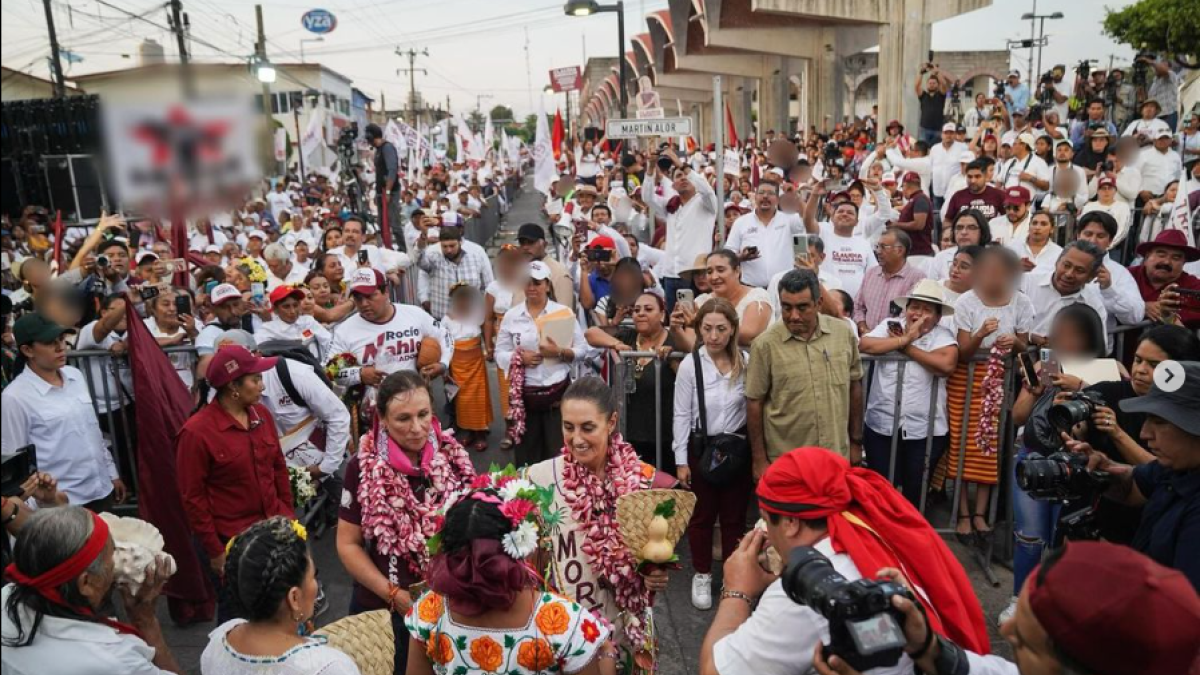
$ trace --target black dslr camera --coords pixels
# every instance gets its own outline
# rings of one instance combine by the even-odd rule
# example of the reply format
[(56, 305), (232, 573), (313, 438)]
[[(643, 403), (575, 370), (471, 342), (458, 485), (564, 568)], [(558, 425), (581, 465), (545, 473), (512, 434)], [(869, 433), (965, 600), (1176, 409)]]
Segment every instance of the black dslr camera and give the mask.
[(1089, 421), (1098, 407), (1107, 405), (1101, 396), (1095, 393), (1086, 391), (1066, 393), (1067, 400), (1051, 405), (1046, 413), (1047, 420), (1056, 431), (1069, 433), (1076, 424)]
[(913, 597), (903, 585), (894, 582), (863, 579), (851, 582), (836, 571), (826, 557), (811, 547), (795, 547), (789, 554), (789, 561), (782, 578), (783, 589), (792, 601), (806, 606), (821, 614), (829, 623), (830, 642), (822, 648), (825, 656), (836, 655), (857, 670), (864, 671), (873, 668), (894, 666), (902, 656), (906, 641), (902, 628), (903, 617), (892, 605), (892, 596)]
[(1019, 487), (1034, 499), (1066, 502), (1093, 497), (1106, 489), (1111, 482), (1111, 475), (1102, 471), (1089, 471), (1087, 467), (1087, 456), (1081, 453), (1057, 452), (1046, 456), (1036, 453), (1029, 453), (1016, 467), (1016, 477)]

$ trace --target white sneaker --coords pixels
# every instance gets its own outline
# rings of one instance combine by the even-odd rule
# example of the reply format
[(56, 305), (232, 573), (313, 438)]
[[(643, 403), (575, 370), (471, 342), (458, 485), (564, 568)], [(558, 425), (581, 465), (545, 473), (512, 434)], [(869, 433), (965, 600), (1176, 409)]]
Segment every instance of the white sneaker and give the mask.
[(695, 608), (703, 611), (711, 609), (712, 605), (712, 578), (711, 574), (702, 574), (696, 573), (693, 578), (691, 596), (692, 603)]
[(1017, 597), (1013, 596), (1007, 606), (998, 616), (998, 623), (1001, 625), (1011, 620), (1015, 614), (1017, 606)]

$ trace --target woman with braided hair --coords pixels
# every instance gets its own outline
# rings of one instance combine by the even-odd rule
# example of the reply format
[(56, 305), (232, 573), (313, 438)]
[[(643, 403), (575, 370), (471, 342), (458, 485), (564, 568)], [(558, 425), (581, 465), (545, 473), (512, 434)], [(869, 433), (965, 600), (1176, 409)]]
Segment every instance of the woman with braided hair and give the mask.
[(318, 640), (300, 636), (306, 624), (313, 616), (317, 590), (314, 564), (307, 547), (305, 529), (297, 522), (278, 516), (255, 523), (229, 541), (222, 592), (235, 618), (222, 624), (210, 634), (210, 640), (201, 657), (202, 675), (359, 675), (359, 670), (348, 656)]

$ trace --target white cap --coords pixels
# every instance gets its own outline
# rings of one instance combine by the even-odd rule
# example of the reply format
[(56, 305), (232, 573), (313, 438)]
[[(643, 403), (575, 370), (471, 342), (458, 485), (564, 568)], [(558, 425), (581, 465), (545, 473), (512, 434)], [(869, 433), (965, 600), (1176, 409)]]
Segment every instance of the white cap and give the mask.
[(454, 211), (447, 211), (442, 216), (443, 225), (456, 226), (461, 224), (461, 215)]
[(541, 281), (550, 279), (551, 274), (551, 270), (544, 262), (538, 261), (532, 261), (528, 263), (528, 269), (529, 277), (532, 279)]
[(1168, 138), (1172, 138), (1173, 134), (1169, 128), (1163, 127), (1157, 131), (1154, 137), (1155, 139)]
[(153, 252), (149, 250), (142, 250), (137, 253), (135, 259), (135, 265), (140, 266), (149, 258), (153, 258), (155, 262), (158, 260), (158, 256)]
[(256, 237), (261, 239), (265, 242), (268, 238), (268, 237), (264, 231), (260, 229), (254, 229), (247, 233), (247, 238), (252, 238)]
[(241, 299), (243, 294), (230, 284), (224, 283), (216, 286), (210, 295), (210, 302), (214, 305), (219, 305), (226, 301), (234, 299)]
[(774, 167), (767, 172), (776, 175), (782, 178), (787, 177), (783, 169), (778, 167)]
[(220, 254), (222, 251), (222, 247), (216, 244), (209, 244), (203, 248), (203, 252), (207, 254), (208, 253), (216, 253)]
[(973, 151), (969, 150), (964, 150), (960, 158), (960, 163), (969, 163), (973, 161), (977, 158)]
[(942, 132), (955, 132), (957, 129), (957, 125), (952, 122), (945, 122), (942, 128)]

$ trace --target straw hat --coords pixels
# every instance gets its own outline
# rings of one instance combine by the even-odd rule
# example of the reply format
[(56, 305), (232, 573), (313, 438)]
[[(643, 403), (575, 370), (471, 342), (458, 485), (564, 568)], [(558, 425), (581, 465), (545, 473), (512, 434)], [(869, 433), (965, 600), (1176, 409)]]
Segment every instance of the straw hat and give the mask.
[(344, 653), (354, 661), (362, 675), (392, 675), (394, 663), (394, 641), (390, 615), (387, 610), (375, 610), (346, 617), (323, 627), (315, 633), (313, 637), (323, 637), (328, 640), (327, 645)]
[(647, 530), (660, 505), (672, 500), (674, 501), (673, 513), (667, 518), (668, 524), (667, 540), (673, 548), (682, 537), (689, 523), (696, 504), (696, 495), (690, 491), (673, 489), (650, 489), (637, 491), (621, 496), (617, 504), (617, 517), (619, 533), (627, 548), (638, 558), (648, 539)]
[(954, 312), (953, 304), (947, 303), (941, 282), (927, 278), (920, 281), (907, 296), (896, 298), (892, 301), (903, 310), (909, 300), (915, 300), (940, 305), (942, 309), (942, 316), (951, 316)]

